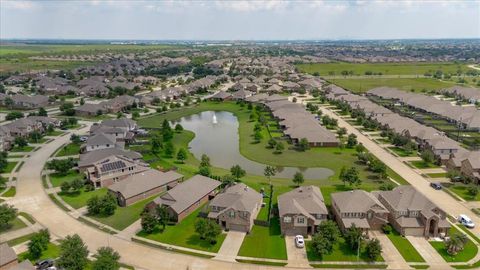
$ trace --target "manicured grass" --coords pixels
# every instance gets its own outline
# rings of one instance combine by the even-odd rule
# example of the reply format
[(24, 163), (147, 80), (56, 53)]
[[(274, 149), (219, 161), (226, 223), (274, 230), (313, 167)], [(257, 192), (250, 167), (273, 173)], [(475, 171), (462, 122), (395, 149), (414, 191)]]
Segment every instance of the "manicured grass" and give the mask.
[(203, 206), (200, 206), (197, 210), (193, 212), (185, 218), (179, 223), (175, 225), (167, 225), (164, 231), (161, 230), (161, 228), (157, 228), (155, 232), (151, 234), (148, 234), (142, 231), (137, 234), (138, 236), (146, 238), (152, 240), (164, 243), (188, 248), (201, 250), (211, 252), (217, 252), (221, 246), (227, 234), (222, 234), (217, 238), (217, 242), (213, 245), (207, 241), (200, 239), (200, 237), (195, 231), (194, 227), (195, 223), (198, 219), (198, 215)]
[(382, 264), (343, 264), (345, 265), (339, 264), (309, 264), (314, 268), (319, 268), (338, 269), (385, 269), (389, 266), (388, 265)]
[(59, 192), (58, 194), (65, 202), (71, 206), (76, 209), (86, 206), (88, 200), (92, 197), (96, 195), (101, 196), (105, 195), (108, 191), (106, 188), (96, 189), (97, 190), (87, 192), (82, 188), (79, 192), (71, 193), (67, 193)]
[(278, 218), (272, 218), (270, 222), (270, 227), (266, 227), (254, 225), (250, 233), (246, 235), (238, 254), (240, 256), (260, 258), (279, 259), (287, 259), (286, 247), (284, 238), (281, 234), (279, 221)]
[(335, 75), (340, 76), (342, 71), (353, 71), (354, 75), (365, 75), (365, 72), (369, 71), (375, 73), (381, 73), (384, 75), (423, 75), (427, 72), (433, 72), (440, 70), (445, 73), (456, 73), (459, 68), (465, 71), (469, 69), (465, 64), (460, 64), (448, 62), (441, 62), (437, 63), (433, 62), (423, 62), (401, 63), (359, 63), (337, 62), (325, 63), (301, 64), (296, 65), (300, 71), (312, 74), (316, 72), (323, 76), (334, 75), (330, 72), (334, 72)]
[(13, 231), (27, 227), (27, 225), (17, 217), (12, 221), (5, 227), (0, 227), (0, 233), (5, 233)]
[(42, 144), (46, 142), (47, 141), (49, 140), (45, 138), (40, 138), (40, 139), (36, 141), (32, 139), (29, 139), (28, 141), (29, 143), (38, 144)]
[(19, 255), (18, 257), (20, 261), (23, 261), (28, 259), (30, 262), (35, 262), (39, 260), (51, 259), (55, 259), (59, 256), (60, 250), (59, 246), (56, 245), (52, 243), (49, 243), (46, 250), (42, 252), (42, 255), (38, 258), (33, 258), (30, 253), (26, 251), (20, 254)]
[(60, 157), (63, 156), (78, 155), (80, 151), (80, 145), (78, 144), (70, 143), (60, 148), (61, 149), (57, 152), (56, 156)]
[(432, 91), (444, 88), (446, 88), (456, 85), (452, 82), (448, 82), (440, 81), (435, 79), (427, 78), (345, 78), (347, 79), (341, 78), (343, 79), (329, 79), (329, 81), (343, 88), (351, 91), (355, 93), (362, 93), (374, 88), (384, 86), (398, 88), (399, 90), (408, 91), (414, 90), (415, 92)]
[(8, 151), (15, 152), (30, 152), (36, 147), (30, 146), (26, 146), (21, 148), (17, 146), (14, 147), (10, 150)]
[(30, 238), (36, 233), (32, 233), (27, 235), (26, 235), (7, 241), (8, 245), (11, 247), (21, 244), (30, 240)]
[(56, 198), (54, 194), (50, 194), (48, 195), (51, 200), (60, 208), (65, 211), (68, 212), (71, 210), (69, 209), (61, 202)]
[(415, 167), (419, 169), (436, 168), (438, 168), (438, 166), (434, 164), (428, 163), (422, 160), (418, 160), (420, 161), (410, 161), (409, 163)]
[(89, 216), (92, 218), (115, 229), (120, 230), (124, 229), (133, 223), (140, 218), (140, 215), (144, 209), (146, 205), (158, 196), (156, 195), (140, 201), (139, 201), (132, 205), (125, 207), (117, 207), (114, 215), (110, 216)]
[(452, 185), (448, 187), (448, 189), (465, 200), (470, 201), (480, 201), (480, 194), (475, 195), (477, 196), (473, 196), (468, 192), (468, 188), (471, 186), (476, 186), (474, 185), (466, 185), (462, 183), (453, 183)]
[(29, 221), (29, 222), (33, 224), (36, 223), (36, 222), (31, 215), (25, 212), (19, 212), (18, 215), (23, 217)]
[(456, 265), (452, 266), (453, 268), (458, 269), (479, 269), (480, 267), (480, 261), (478, 261), (472, 264), (466, 265)]
[[(476, 245), (470, 240), (468, 240), (468, 241), (465, 245), (463, 250), (456, 255), (454, 256), (448, 254), (447, 250), (443, 241), (430, 241), (430, 243), (445, 260), (445, 261), (450, 262), (467, 262), (473, 258), (474, 258), (478, 251), (478, 249)], [(455, 227), (451, 227), (450, 230), (449, 234), (452, 235), (459, 232)]]
[(431, 174), (426, 174), (428, 177), (433, 178), (445, 178), (447, 177), (447, 173), (429, 173)]
[(59, 187), (63, 182), (68, 181), (66, 182), (71, 182), (76, 179), (83, 179), (84, 176), (77, 171), (75, 170), (71, 170), (65, 175), (60, 175), (57, 173), (53, 173), (49, 175), (50, 179), (50, 181), (53, 187)]
[(425, 262), (425, 261), (418, 252), (406, 238), (400, 235), (397, 231), (393, 230), (390, 234), (387, 234), (387, 236), (397, 249), (405, 260), (405, 261), (410, 262)]
[(16, 194), (16, 187), (13, 187), (13, 186), (9, 188), (6, 192), (2, 194), (2, 197), (14, 197)]
[(7, 165), (5, 169), (2, 173), (11, 173), (17, 164), (19, 162), (13, 161), (15, 162), (7, 162)]
[(389, 147), (389, 149), (396, 153), (398, 156), (403, 157), (413, 157), (418, 155), (415, 152), (415, 151), (408, 152), (403, 149), (404, 148), (398, 147)]
[[(352, 250), (345, 241), (344, 237), (340, 237), (338, 241), (334, 245), (333, 252), (322, 257), (317, 255), (312, 248), (311, 241), (306, 241), (306, 245), (307, 257), (309, 261), (357, 261), (357, 250)], [(369, 261), (367, 254), (362, 250), (360, 253), (359, 259), (363, 261)], [(376, 261), (383, 261), (383, 258), (380, 256)]]
[(48, 131), (47, 136), (59, 136), (65, 133), (63, 131), (55, 130), (51, 132), (49, 132)]
[(236, 259), (237, 262), (244, 263), (255, 264), (260, 265), (277, 266), (283, 266), (287, 265), (287, 263), (275, 262), (262, 261), (248, 260)]

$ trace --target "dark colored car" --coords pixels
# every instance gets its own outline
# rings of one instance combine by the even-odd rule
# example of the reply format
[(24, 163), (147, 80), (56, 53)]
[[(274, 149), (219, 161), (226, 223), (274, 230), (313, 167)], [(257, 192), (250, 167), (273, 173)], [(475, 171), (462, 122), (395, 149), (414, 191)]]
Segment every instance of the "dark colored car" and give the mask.
[(442, 185), (439, 183), (431, 183), (430, 186), (436, 190), (440, 190), (442, 189)]
[(50, 259), (46, 259), (46, 260), (39, 261), (35, 264), (36, 268), (36, 269), (43, 270), (48, 268), (54, 266), (54, 260)]

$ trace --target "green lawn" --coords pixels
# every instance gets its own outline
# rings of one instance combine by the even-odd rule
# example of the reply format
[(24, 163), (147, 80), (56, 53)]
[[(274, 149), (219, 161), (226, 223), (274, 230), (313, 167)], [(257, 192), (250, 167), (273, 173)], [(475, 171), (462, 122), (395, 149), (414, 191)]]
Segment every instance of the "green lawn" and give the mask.
[(6, 192), (2, 194), (2, 197), (14, 197), (16, 194), (16, 187), (13, 187), (13, 186), (9, 188)]
[(417, 156), (416, 152), (414, 151), (408, 152), (403, 149), (404, 148), (398, 147), (389, 147), (390, 151), (391, 150), (399, 156), (402, 157), (412, 157)]
[(389, 266), (385, 264), (348, 264), (344, 265), (340, 264), (309, 264), (314, 268), (319, 268), (338, 269), (385, 269)]
[(10, 150), (8, 151), (13, 152), (30, 152), (36, 147), (31, 146), (27, 146), (21, 147), (16, 146), (14, 147)]
[[(340, 237), (338, 241), (334, 245), (332, 253), (322, 257), (317, 255), (312, 248), (311, 241), (306, 241), (306, 245), (307, 257), (309, 261), (357, 261), (357, 250), (352, 250), (345, 241), (343, 237)], [(359, 259), (362, 261), (369, 261), (367, 254), (361, 250)], [(381, 255), (376, 261), (384, 261)]]
[(66, 182), (71, 182), (76, 179), (83, 179), (84, 175), (75, 170), (71, 170), (65, 175), (60, 175), (57, 173), (53, 173), (49, 175), (50, 179), (50, 181), (53, 187), (57, 187), (61, 185), (63, 182), (68, 181)]
[(59, 136), (63, 134), (64, 134), (64, 132), (59, 130), (55, 130), (51, 132), (49, 132), (48, 131), (47, 136), (56, 136), (54, 137)]
[(447, 177), (447, 173), (429, 173), (431, 174), (426, 174), (428, 177), (433, 178), (445, 178)]
[(60, 157), (63, 156), (78, 155), (80, 151), (80, 146), (79, 144), (69, 143), (63, 147), (57, 152), (56, 156)]
[(469, 69), (465, 64), (458, 64), (450, 62), (442, 62), (438, 63), (432, 62), (393, 63), (359, 63), (337, 62), (331, 63), (298, 64), (297, 66), (301, 72), (309, 73), (312, 74), (316, 72), (323, 76), (333, 75), (331, 72), (338, 76), (343, 71), (353, 71), (354, 75), (364, 75), (368, 71), (376, 73), (381, 73), (384, 75), (423, 75), (427, 72), (433, 72), (440, 70), (445, 73), (456, 73), (458, 69), (465, 71)]
[(20, 261), (28, 260), (33, 263), (34, 262), (41, 260), (50, 259), (54, 259), (58, 257), (60, 252), (60, 247), (52, 243), (49, 243), (47, 249), (48, 250), (43, 251), (42, 255), (38, 258), (33, 258), (30, 253), (26, 251), (20, 254), (19, 255), (18, 257)]
[(4, 227), (0, 227), (0, 233), (6, 233), (12, 231), (13, 231), (27, 227), (27, 225), (17, 217), (18, 218), (16, 218), (7, 225), (9, 226)]
[(7, 162), (7, 165), (5, 169), (2, 173), (11, 173), (17, 164), (19, 162), (15, 161), (13, 162)]
[(11, 247), (18, 245), (30, 240), (30, 238), (36, 233), (32, 233), (27, 235), (26, 235), (7, 241), (8, 245)]
[(108, 190), (105, 188), (95, 189), (97, 190), (87, 192), (82, 188), (79, 192), (71, 193), (67, 193), (59, 192), (58, 194), (65, 202), (71, 206), (76, 209), (86, 206), (88, 200), (95, 195), (102, 196), (106, 194)]
[(137, 202), (132, 205), (125, 207), (117, 207), (114, 215), (105, 217), (103, 216), (89, 216), (92, 218), (117, 230), (122, 230), (126, 228), (137, 220), (140, 219), (140, 215), (144, 209), (146, 204), (147, 204), (157, 197), (159, 195), (156, 195)]
[[(467, 262), (472, 259), (474, 258), (478, 251), (478, 249), (476, 245), (470, 240), (469, 239), (466, 245), (465, 243), (464, 249), (456, 255), (454, 256), (448, 254), (447, 250), (443, 241), (430, 241), (430, 243), (445, 260), (445, 261), (450, 262)], [(455, 227), (451, 227), (450, 230), (449, 234), (452, 235), (459, 232)]]
[(461, 183), (454, 183), (448, 187), (448, 189), (465, 200), (470, 201), (480, 201), (480, 194), (475, 195), (477, 196), (473, 196), (468, 192), (468, 188), (472, 185), (468, 185)]
[(272, 218), (270, 227), (266, 227), (254, 225), (250, 233), (246, 235), (239, 252), (238, 255), (242, 256), (259, 258), (280, 259), (287, 259), (287, 255), (285, 241), (284, 237), (281, 235), (280, 226), (278, 218)]
[(46, 142), (47, 141), (49, 140), (46, 138), (40, 138), (40, 139), (36, 141), (32, 139), (29, 139), (29, 143), (40, 144), (42, 144)]
[(422, 160), (417, 160), (419, 161), (410, 161), (409, 163), (415, 167), (419, 169), (436, 168), (438, 168), (438, 166), (434, 164), (428, 163)]
[(333, 79), (327, 80), (343, 88), (351, 91), (355, 93), (362, 93), (374, 88), (384, 86), (397, 88), (404, 91), (411, 91), (412, 89), (416, 92), (432, 91), (444, 88), (446, 88), (456, 85), (452, 82), (448, 82), (440, 81), (435, 79), (427, 78), (350, 78), (345, 79)]
[(388, 234), (387, 235), (390, 240), (394, 245), (400, 253), (405, 260), (405, 261), (410, 262), (425, 262), (425, 261), (418, 252), (406, 238), (400, 235), (397, 231), (393, 230), (392, 233)]
[(194, 225), (198, 217), (197, 217), (199, 213), (202, 208), (202, 206), (193, 212), (185, 218), (179, 223), (175, 225), (167, 225), (164, 231), (161, 231), (161, 228), (157, 228), (155, 232), (151, 234), (148, 234), (142, 231), (138, 233), (138, 236), (147, 238), (148, 239), (168, 244), (194, 249), (206, 251), (211, 252), (217, 252), (221, 246), (227, 234), (222, 234), (218, 237), (217, 242), (213, 245), (207, 241), (200, 239), (200, 237), (195, 231)]

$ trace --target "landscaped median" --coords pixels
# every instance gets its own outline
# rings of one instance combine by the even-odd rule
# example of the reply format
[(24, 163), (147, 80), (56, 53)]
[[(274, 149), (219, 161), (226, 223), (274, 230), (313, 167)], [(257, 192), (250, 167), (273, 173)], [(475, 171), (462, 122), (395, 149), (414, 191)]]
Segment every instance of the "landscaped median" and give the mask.
[[(452, 255), (448, 253), (447, 248), (444, 241), (431, 241), (429, 242), (437, 251), (443, 258), (447, 262), (468, 262), (473, 259), (476, 255), (478, 251), (478, 246), (469, 239), (464, 245), (463, 250), (459, 251), (456, 255)], [(449, 233), (450, 237), (456, 234), (463, 233), (456, 228), (452, 226)]]

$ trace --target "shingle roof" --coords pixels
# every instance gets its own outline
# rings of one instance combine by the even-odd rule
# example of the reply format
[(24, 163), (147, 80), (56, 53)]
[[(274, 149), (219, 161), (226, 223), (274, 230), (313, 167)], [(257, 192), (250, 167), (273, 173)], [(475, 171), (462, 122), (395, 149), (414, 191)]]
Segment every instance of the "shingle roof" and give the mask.
[(332, 202), (336, 202), (335, 203), (341, 212), (356, 213), (362, 212), (363, 213), (371, 209), (377, 212), (387, 212), (387, 210), (379, 200), (372, 194), (363, 190), (355, 190), (349, 191), (335, 193), (331, 194)]
[(80, 155), (80, 160), (78, 164), (79, 167), (82, 167), (92, 165), (100, 160), (101, 160), (110, 156), (124, 156), (130, 159), (139, 159), (142, 157), (140, 153), (132, 151), (124, 150), (117, 148), (108, 148), (106, 149), (91, 151)]
[(278, 201), (279, 215), (283, 216), (287, 214), (302, 214), (308, 216), (311, 214), (328, 214), (328, 211), (325, 205), (324, 200), (319, 188), (315, 186), (311, 185), (309, 186), (305, 186), (299, 187), (291, 191), (278, 196)]
[[(225, 210), (232, 209), (239, 211), (244, 211), (252, 213), (259, 203), (260, 205), (262, 201), (262, 196), (261, 194), (242, 183), (237, 184), (227, 188), (221, 193), (216, 196), (210, 203), (211, 206), (215, 206), (219, 207), (226, 208)], [(210, 212), (216, 216), (222, 212), (218, 213)]]
[(2, 243), (1, 245), (0, 243), (0, 266), (2, 266), (11, 262), (17, 259), (17, 256), (14, 250), (6, 243)]

